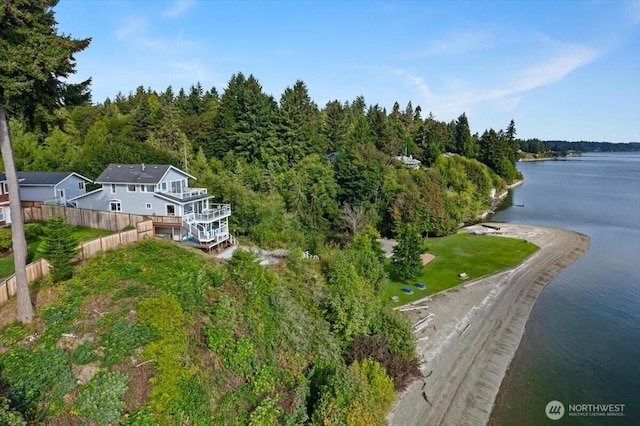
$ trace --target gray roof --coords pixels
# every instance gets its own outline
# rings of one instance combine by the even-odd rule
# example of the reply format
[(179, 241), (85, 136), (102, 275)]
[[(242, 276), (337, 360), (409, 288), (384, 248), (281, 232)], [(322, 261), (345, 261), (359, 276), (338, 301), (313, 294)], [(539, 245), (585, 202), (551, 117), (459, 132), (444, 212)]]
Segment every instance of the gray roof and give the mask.
[[(73, 172), (17, 172), (17, 177), (18, 177), (20, 186), (53, 186), (59, 183), (68, 177), (74, 174), (90, 183), (90, 180)], [(0, 173), (0, 181), (5, 181), (6, 177), (5, 173)]]
[(127, 164), (110, 164), (95, 181), (97, 183), (121, 183), (158, 184), (166, 173), (172, 166), (168, 165), (161, 165)]

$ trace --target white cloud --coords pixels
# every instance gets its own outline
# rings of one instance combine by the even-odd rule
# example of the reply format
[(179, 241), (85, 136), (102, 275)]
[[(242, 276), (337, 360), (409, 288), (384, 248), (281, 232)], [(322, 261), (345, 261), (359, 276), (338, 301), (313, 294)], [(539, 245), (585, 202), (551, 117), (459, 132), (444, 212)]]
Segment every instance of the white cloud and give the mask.
[(212, 79), (212, 77), (206, 66), (197, 61), (172, 61), (168, 64), (176, 71), (168, 73), (174, 76), (178, 79), (190, 82), (189, 84), (193, 84), (197, 81), (208, 81)]
[[(405, 70), (393, 69), (392, 72), (403, 77), (408, 84), (415, 87), (429, 107), (439, 114), (447, 116), (469, 110), (472, 106), (491, 101), (500, 101), (506, 110), (514, 110), (519, 104), (521, 94), (560, 81), (573, 71), (590, 63), (597, 58), (598, 52), (593, 49), (583, 46), (561, 45), (561, 51), (538, 62), (515, 71), (509, 75), (501, 76), (504, 84), (495, 84), (491, 87), (480, 88), (482, 83), (468, 81), (463, 86), (458, 78), (450, 79), (456, 82), (455, 86), (443, 86), (436, 90), (430, 87), (424, 79)], [(478, 88), (469, 88), (474, 83)], [(534, 60), (529, 59), (529, 64)]]
[(118, 28), (115, 32), (116, 37), (121, 40), (128, 40), (132, 37), (137, 35), (145, 31), (148, 25), (147, 20), (141, 17), (134, 18), (130, 18), (125, 24)]
[(626, 3), (626, 12), (627, 14), (632, 20), (635, 24), (640, 23), (640, 1), (636, 0), (627, 0)]
[(195, 4), (195, 0), (176, 0), (172, 6), (164, 11), (164, 15), (169, 18), (176, 18), (181, 16), (191, 9)]
[(490, 35), (487, 31), (481, 30), (473, 31), (458, 31), (438, 40), (431, 42), (421, 54), (423, 56), (428, 56), (448, 54), (460, 54), (482, 48), (488, 48), (492, 44)]

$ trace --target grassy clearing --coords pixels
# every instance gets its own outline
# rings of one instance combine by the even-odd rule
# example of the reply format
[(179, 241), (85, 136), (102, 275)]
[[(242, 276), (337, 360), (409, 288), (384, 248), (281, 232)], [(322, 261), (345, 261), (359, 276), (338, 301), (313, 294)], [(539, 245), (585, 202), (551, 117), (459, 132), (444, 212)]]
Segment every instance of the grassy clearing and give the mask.
[[(90, 228), (72, 227), (73, 238), (79, 243), (91, 240), (100, 237), (112, 234), (112, 231)], [(30, 262), (37, 260), (42, 257), (42, 252), (38, 250), (43, 241), (43, 235), (39, 235), (34, 238), (28, 239), (27, 242), (28, 258)], [(6, 277), (14, 273), (14, 259), (13, 254), (0, 259), (0, 277)]]
[[(494, 273), (505, 268), (515, 265), (536, 251), (538, 247), (534, 244), (517, 239), (503, 237), (474, 235), (461, 233), (441, 238), (433, 238), (426, 241), (428, 252), (433, 254), (437, 257), (423, 268), (421, 274), (410, 282), (390, 282), (384, 293), (384, 301), (395, 306), (405, 304), (421, 298), (456, 286), (466, 281)], [(401, 289), (406, 286), (413, 287), (414, 293), (409, 295), (402, 293)], [(423, 282), (427, 284), (427, 288), (419, 291), (414, 284), (418, 282)], [(469, 276), (467, 280), (460, 279), (459, 274), (464, 272)], [(399, 302), (390, 302), (390, 296), (399, 296)]]

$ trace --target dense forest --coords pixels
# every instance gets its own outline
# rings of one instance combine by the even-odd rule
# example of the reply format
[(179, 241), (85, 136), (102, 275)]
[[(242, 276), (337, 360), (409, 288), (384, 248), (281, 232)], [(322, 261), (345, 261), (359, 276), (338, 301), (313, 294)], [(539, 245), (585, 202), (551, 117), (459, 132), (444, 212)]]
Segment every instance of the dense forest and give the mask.
[[(362, 97), (346, 102), (335, 100), (320, 108), (311, 100), (305, 82), (299, 81), (285, 89), (278, 101), (264, 93), (258, 79), (238, 73), (232, 76), (221, 95), (215, 88), (204, 90), (200, 84), (176, 92), (170, 87), (159, 93), (141, 86), (133, 93), (100, 103), (60, 108), (51, 113), (37, 114), (32, 122), (18, 119), (10, 120), (17, 169), (25, 171), (75, 171), (91, 179), (97, 177), (109, 163), (174, 164), (198, 178), (194, 186), (206, 187), (219, 201), (233, 205), (232, 230), (262, 245), (270, 247), (294, 243), (314, 250), (319, 243), (336, 240), (370, 225), (386, 236), (393, 236), (399, 226), (414, 225), (422, 235), (445, 235), (455, 231), (461, 223), (474, 220), (480, 212), (490, 207), (492, 187), (498, 189), (519, 177), (515, 165), (519, 146), (515, 136), (515, 124), (511, 121), (506, 131), (489, 129), (480, 136), (471, 134), (466, 114), (448, 123), (436, 119), (430, 114), (423, 119), (421, 108), (410, 103), (403, 109), (396, 103), (390, 112), (378, 105), (367, 105)], [(423, 166), (418, 170), (409, 170), (395, 158), (402, 154), (419, 159)]]

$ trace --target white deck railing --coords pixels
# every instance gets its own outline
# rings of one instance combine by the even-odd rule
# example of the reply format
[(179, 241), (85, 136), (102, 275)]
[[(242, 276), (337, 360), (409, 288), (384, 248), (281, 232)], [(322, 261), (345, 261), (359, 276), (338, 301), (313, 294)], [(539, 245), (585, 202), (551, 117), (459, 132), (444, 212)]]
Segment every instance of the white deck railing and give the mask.
[(222, 204), (218, 205), (214, 205), (214, 208), (207, 209), (200, 213), (188, 213), (183, 216), (183, 220), (189, 223), (208, 223), (216, 221), (222, 219), (231, 215), (231, 209), (230, 205), (226, 204)]
[(161, 193), (163, 193), (173, 197), (178, 198), (182, 200), (197, 197), (203, 195), (207, 195), (207, 188), (182, 188), (182, 192), (174, 192), (170, 190), (158, 191)]

